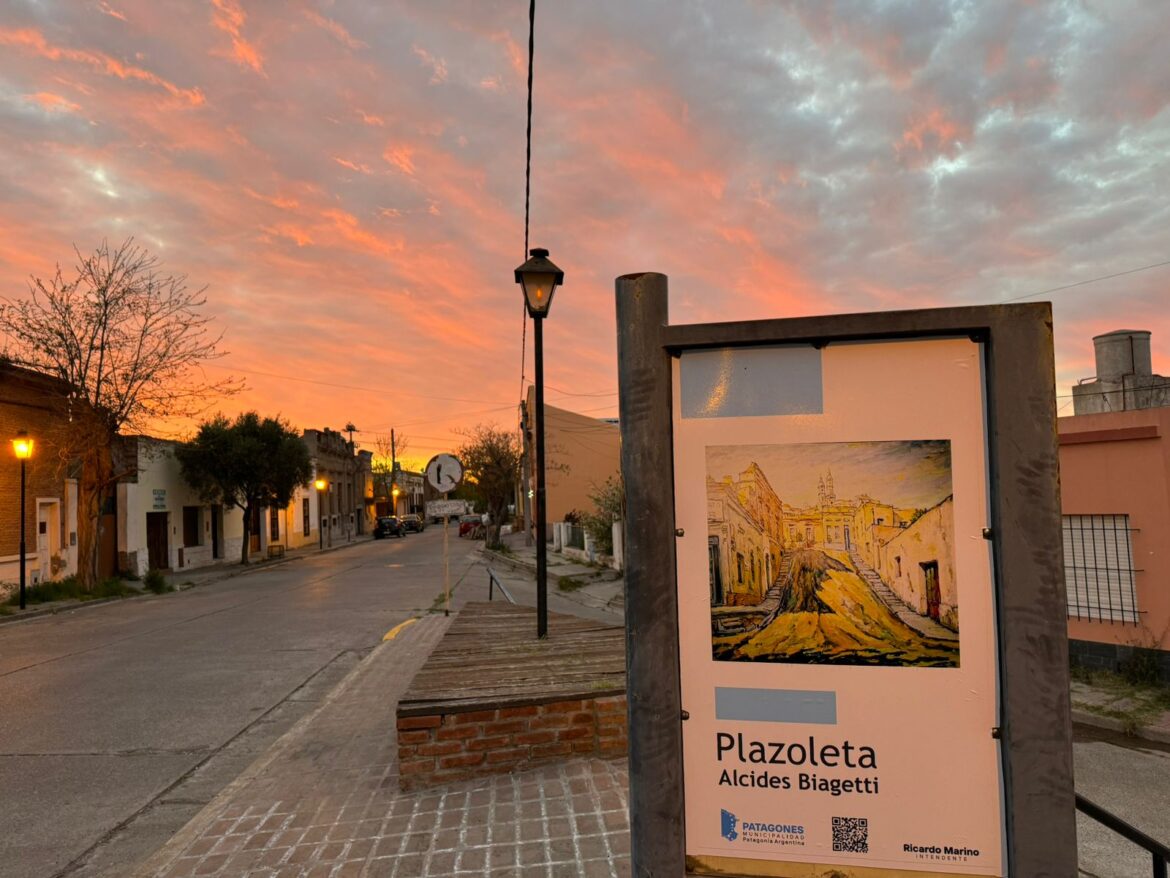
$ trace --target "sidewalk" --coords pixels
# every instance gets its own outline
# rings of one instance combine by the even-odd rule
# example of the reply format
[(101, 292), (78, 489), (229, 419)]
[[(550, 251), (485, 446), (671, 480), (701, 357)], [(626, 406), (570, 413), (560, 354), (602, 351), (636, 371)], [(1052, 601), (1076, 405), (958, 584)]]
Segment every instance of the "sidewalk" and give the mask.
[(397, 636), (381, 645), (336, 689), (318, 712), (302, 720), (135, 873), (136, 878), (186, 878), (190, 876), (288, 878), (426, 878), (463, 875), (627, 878), (630, 871), (625, 760), (579, 759), (535, 770), (409, 794), (397, 791), (396, 703), (450, 622), (435, 614), (402, 628)]
[[(561, 597), (581, 605), (624, 615), (624, 580), (620, 571), (589, 564), (569, 558), (550, 549), (547, 554), (547, 579), (549, 591), (557, 593)], [(527, 546), (522, 532), (503, 535), (502, 540), (507, 547), (506, 553), (483, 549), (484, 560), (493, 567), (505, 566), (534, 577), (536, 570), (536, 556), (535, 545)]]

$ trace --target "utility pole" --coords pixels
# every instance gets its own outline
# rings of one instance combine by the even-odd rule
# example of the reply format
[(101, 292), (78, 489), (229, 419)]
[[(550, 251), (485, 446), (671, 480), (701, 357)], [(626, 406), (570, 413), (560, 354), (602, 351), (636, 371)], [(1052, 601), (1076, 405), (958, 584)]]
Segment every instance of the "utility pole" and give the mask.
[(391, 434), (391, 452), (392, 461), (391, 484), (392, 508), (392, 514), (398, 516), (397, 497), (393, 489), (397, 486), (398, 468), (396, 457), (396, 436), (395, 431), (392, 427)]
[(349, 434), (348, 454), (346, 461), (346, 470), (348, 487), (347, 491), (350, 501), (346, 519), (347, 541), (352, 540), (353, 523), (351, 519), (357, 520), (354, 511), (354, 475), (351, 469), (354, 454), (353, 433), (358, 429), (351, 421), (346, 423), (344, 430)]

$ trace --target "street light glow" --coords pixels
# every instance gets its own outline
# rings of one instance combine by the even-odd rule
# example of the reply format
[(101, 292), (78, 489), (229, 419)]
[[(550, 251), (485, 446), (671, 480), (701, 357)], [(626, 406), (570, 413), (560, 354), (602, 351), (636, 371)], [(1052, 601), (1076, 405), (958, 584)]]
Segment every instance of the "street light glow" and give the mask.
[(21, 431), (17, 435), (12, 441), (13, 448), (16, 458), (22, 460), (26, 460), (31, 458), (34, 450), (34, 440), (28, 437), (27, 432)]
[(323, 491), (327, 486), (326, 480), (318, 478), (314, 483), (315, 487), (318, 491)]

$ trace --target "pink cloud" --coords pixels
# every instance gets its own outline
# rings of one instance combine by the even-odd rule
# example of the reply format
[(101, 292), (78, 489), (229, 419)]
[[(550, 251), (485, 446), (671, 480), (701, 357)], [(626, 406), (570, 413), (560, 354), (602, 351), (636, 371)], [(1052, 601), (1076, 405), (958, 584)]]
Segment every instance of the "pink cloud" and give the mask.
[(348, 48), (356, 50), (369, 47), (366, 43), (353, 37), (345, 27), (333, 20), (325, 17), (313, 10), (307, 9), (302, 11), (307, 19), (328, 33)]
[(249, 68), (264, 77), (263, 59), (257, 47), (243, 36), (243, 28), (246, 22), (246, 15), (236, 0), (211, 0), (213, 8), (212, 22), (215, 27), (231, 37), (232, 48), (229, 56), (239, 64)]
[(203, 94), (198, 88), (184, 89), (148, 70), (123, 63), (108, 55), (94, 51), (62, 48), (49, 43), (39, 31), (31, 28), (17, 29), (0, 29), (0, 44), (19, 48), (52, 61), (63, 60), (85, 65), (122, 80), (139, 81), (163, 89), (169, 94), (194, 107), (206, 102)]

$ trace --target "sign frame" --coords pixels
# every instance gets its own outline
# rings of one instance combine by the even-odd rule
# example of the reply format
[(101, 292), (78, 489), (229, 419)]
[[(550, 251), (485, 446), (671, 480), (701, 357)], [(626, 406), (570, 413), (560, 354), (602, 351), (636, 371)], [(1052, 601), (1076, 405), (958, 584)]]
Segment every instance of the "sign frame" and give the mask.
[[(1051, 876), (1075, 874), (1077, 857), (1072, 760), (1066, 609), (1061, 530), (1051, 305), (1045, 302), (671, 326), (668, 319), (667, 276), (647, 271), (615, 279), (623, 472), (626, 489), (626, 622), (632, 872), (640, 878), (686, 874), (681, 697), (676, 570), (672, 360), (686, 350), (783, 344), (822, 347), (833, 342), (966, 337), (984, 345), (990, 519), (985, 535), (991, 542), (997, 618), (1001, 760), (1005, 825), (1005, 868), (1008, 875)], [(895, 874), (884, 869), (840, 867), (844, 876)]]

